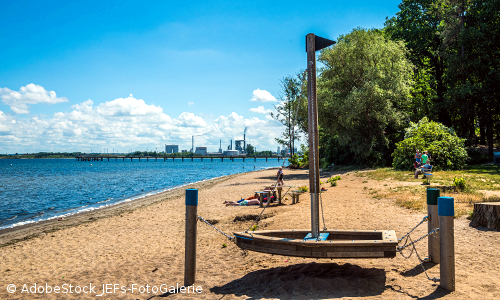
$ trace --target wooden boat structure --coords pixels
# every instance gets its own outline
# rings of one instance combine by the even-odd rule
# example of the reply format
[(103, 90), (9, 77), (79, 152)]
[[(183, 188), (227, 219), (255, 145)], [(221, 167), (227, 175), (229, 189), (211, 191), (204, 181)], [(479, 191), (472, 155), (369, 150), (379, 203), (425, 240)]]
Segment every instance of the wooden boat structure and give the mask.
[(320, 179), (319, 175), (318, 118), (316, 92), (316, 65), (315, 52), (331, 45), (335, 42), (308, 33), (306, 40), (308, 83), (309, 156), (309, 184), (311, 195), (311, 230), (304, 229), (248, 231), (237, 233), (233, 233), (237, 246), (246, 250), (278, 255), (314, 258), (391, 258), (396, 257), (396, 248), (399, 243), (394, 230), (319, 230), (319, 185)]
[(265, 230), (249, 232), (233, 233), (235, 237), (237, 246), (243, 249), (259, 252), (277, 255), (316, 258), (392, 258), (396, 256), (396, 249), (398, 241), (394, 230), (333, 230), (321, 231), (319, 240), (316, 238), (311, 238), (311, 230), (302, 229), (298, 230), (290, 229), (292, 230)]

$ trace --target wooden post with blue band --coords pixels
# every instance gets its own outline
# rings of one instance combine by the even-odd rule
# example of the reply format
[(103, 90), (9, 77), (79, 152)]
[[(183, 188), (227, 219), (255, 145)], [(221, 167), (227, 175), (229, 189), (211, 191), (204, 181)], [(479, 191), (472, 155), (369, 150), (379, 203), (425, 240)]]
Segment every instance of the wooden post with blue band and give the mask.
[[(428, 233), (432, 232), (435, 229), (439, 228), (438, 203), (438, 199), (440, 196), (440, 189), (427, 189), (427, 197), (428, 219)], [(429, 261), (437, 264), (440, 262), (439, 241), (439, 234), (434, 234), (429, 236), (428, 241), (428, 253)]]
[(185, 199), (186, 209), (186, 217), (185, 240), (185, 263), (184, 282), (184, 286), (189, 286), (195, 283), (196, 268), (196, 250), (197, 228), (197, 217), (198, 195), (198, 189), (186, 189)]
[(445, 289), (451, 291), (455, 291), (455, 266), (454, 243), (454, 198), (450, 197), (439, 197), (438, 200), (439, 227), (440, 249), (440, 285)]

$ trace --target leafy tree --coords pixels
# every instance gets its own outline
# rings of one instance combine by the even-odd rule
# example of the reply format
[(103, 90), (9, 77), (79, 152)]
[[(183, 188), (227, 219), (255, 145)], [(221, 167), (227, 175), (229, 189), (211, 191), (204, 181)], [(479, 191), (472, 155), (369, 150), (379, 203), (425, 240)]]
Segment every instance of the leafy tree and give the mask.
[(408, 106), (410, 99), (410, 89), (413, 84), (412, 74), (413, 66), (407, 58), (407, 51), (403, 43), (390, 40), (383, 36), (379, 31), (360, 29), (355, 29), (350, 33), (339, 38), (338, 43), (331, 48), (323, 50), (318, 59), (324, 64), (318, 82), (318, 100), (319, 124), (323, 131), (335, 140), (330, 141), (330, 146), (337, 145), (344, 147), (346, 156), (355, 158), (357, 163), (372, 165), (390, 163), (391, 146), (398, 140), (398, 132), (404, 128), (405, 113), (404, 108)]
[(455, 102), (454, 111), (454, 125), (462, 135), (471, 137), (475, 135), (475, 125), (479, 125), (480, 143), (484, 144), (485, 137), (488, 141), (489, 155), (493, 156), (493, 139), (494, 121), (500, 114), (499, 108), (500, 104), (499, 98), (500, 92), (500, 46), (499, 42), (500, 36), (500, 1), (458, 0), (439, 0), (437, 4), (440, 14), (444, 16), (442, 35), (443, 40), (448, 46), (445, 53), (449, 63), (448, 77), (449, 91), (446, 95)]
[(246, 151), (247, 155), (254, 155), (254, 153), (255, 151), (253, 146), (249, 144), (250, 145), (247, 145)]
[(462, 169), (468, 159), (467, 153), (464, 147), (464, 143), (465, 139), (459, 138), (456, 134), (454, 130), (447, 127), (440, 123), (429, 120), (425, 117), (417, 123), (411, 123), (409, 127), (405, 129), (405, 136), (404, 140), (396, 144), (397, 147), (393, 154), (393, 168), (401, 170), (413, 170), (415, 161), (414, 157), (417, 149), (421, 151), (427, 150), (431, 156), (431, 162), (434, 170), (453, 170)]
[(410, 104), (409, 108), (410, 116), (415, 121), (424, 116), (428, 116), (450, 126), (451, 122), (448, 109), (449, 107), (445, 100), (446, 87), (445, 80), (446, 69), (447, 65), (446, 60), (441, 54), (443, 47), (443, 42), (438, 33), (442, 18), (434, 13), (436, 0), (403, 0), (399, 6), (400, 10), (394, 17), (386, 21), (384, 31), (387, 36), (395, 40), (403, 41), (408, 49), (407, 55), (416, 68), (414, 73), (415, 87), (412, 91), (413, 100)]
[(270, 113), (271, 117), (283, 124), (285, 126), (285, 130), (282, 135), (282, 138), (276, 138), (275, 140), (281, 145), (289, 149), (292, 156), (294, 153), (295, 141), (300, 139), (296, 133), (297, 119), (297, 111), (299, 102), (301, 98), (304, 98), (302, 86), (305, 79), (305, 72), (300, 72), (293, 76), (288, 76), (281, 80), (281, 88), (280, 97), (281, 103), (274, 106), (276, 111)]

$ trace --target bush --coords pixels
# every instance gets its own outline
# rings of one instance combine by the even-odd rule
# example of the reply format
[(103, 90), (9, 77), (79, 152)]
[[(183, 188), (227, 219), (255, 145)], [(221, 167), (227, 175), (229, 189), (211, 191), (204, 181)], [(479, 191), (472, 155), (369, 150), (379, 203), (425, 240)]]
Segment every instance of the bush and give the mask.
[(297, 154), (293, 154), (288, 160), (290, 164), (289, 165), (288, 167), (292, 169), (297, 169), (302, 167), (302, 164), (301, 159)]
[(453, 185), (454, 186), (456, 186), (458, 190), (463, 191), (467, 188), (466, 183), (466, 179), (462, 177), (461, 178), (455, 177), (454, 176)]
[(341, 180), (341, 178), (338, 174), (337, 176), (329, 178), (327, 181), (328, 182), (329, 182), (331, 186), (337, 186), (337, 180)]
[(418, 148), (422, 152), (427, 149), (432, 158), (431, 163), (433, 166), (433, 170), (457, 170), (463, 168), (468, 159), (467, 153), (464, 147), (464, 143), (465, 139), (459, 138), (456, 134), (453, 129), (448, 128), (442, 124), (432, 121), (430, 121), (425, 117), (417, 123), (411, 122), (411, 126), (405, 129), (405, 136), (404, 140), (396, 144), (396, 148), (392, 155), (393, 157), (393, 167), (398, 170), (414, 170), (414, 156)]

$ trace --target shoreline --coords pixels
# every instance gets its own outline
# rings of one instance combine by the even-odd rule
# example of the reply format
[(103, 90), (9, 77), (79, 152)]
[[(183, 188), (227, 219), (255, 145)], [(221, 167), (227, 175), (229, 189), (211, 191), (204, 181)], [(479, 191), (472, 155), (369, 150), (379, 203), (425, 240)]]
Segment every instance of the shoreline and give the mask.
[(144, 197), (136, 194), (137, 198), (128, 201), (126, 199), (111, 205), (100, 207), (90, 210), (75, 213), (63, 218), (59, 221), (59, 216), (46, 220), (0, 229), (0, 248), (10, 245), (42, 235), (67, 228), (77, 226), (85, 223), (94, 222), (100, 219), (107, 218), (115, 216), (164, 201), (170, 200), (182, 196), (185, 189), (194, 188), (200, 190), (211, 187), (217, 184), (238, 176), (254, 172), (260, 172), (276, 168), (278, 167), (271, 167), (269, 168), (234, 174), (211, 178), (175, 187), (152, 194), (146, 193)]

